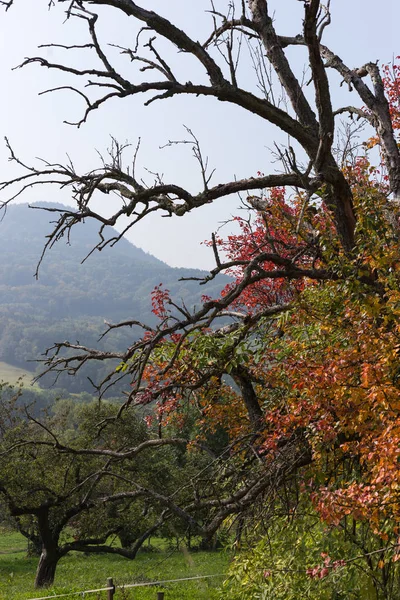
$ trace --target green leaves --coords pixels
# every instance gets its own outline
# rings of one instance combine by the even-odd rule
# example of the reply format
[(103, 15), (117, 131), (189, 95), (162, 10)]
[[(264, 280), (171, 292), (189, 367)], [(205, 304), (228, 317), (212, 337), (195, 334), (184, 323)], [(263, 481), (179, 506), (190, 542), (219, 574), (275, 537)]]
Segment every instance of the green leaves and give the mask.
[(276, 516), (271, 518), (268, 524), (268, 532), (257, 544), (246, 550), (239, 553), (230, 568), (220, 596), (221, 600), (227, 597), (231, 600), (246, 600), (253, 598), (264, 600), (347, 600), (351, 598), (362, 598), (366, 600), (376, 600), (375, 591), (364, 568), (362, 555), (358, 561), (345, 562), (352, 554), (353, 548), (350, 540), (343, 537), (337, 530), (327, 529), (309, 508), (299, 507), (294, 519)]

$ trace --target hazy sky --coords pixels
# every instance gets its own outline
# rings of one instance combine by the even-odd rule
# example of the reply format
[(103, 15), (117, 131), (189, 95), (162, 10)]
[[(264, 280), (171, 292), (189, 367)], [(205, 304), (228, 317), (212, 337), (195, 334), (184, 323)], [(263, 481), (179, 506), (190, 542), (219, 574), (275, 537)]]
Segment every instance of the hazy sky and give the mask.
[[(85, 24), (75, 18), (63, 24), (66, 4), (47, 11), (48, 0), (15, 0), (16, 4), (6, 15), (0, 8), (0, 77), (2, 84), (0, 99), (0, 132), (8, 136), (19, 155), (29, 164), (38, 156), (54, 162), (64, 162), (67, 154), (72, 157), (77, 168), (83, 171), (100, 166), (96, 150), (104, 152), (112, 135), (135, 146), (139, 137), (142, 141), (138, 164), (144, 177), (146, 169), (164, 174), (166, 182), (178, 182), (194, 192), (202, 189), (198, 169), (188, 147), (159, 148), (170, 139), (185, 138), (184, 125), (190, 127), (198, 137), (215, 173), (212, 183), (216, 184), (235, 177), (240, 178), (254, 175), (258, 170), (272, 172), (270, 148), (275, 140), (286, 141), (276, 129), (237, 108), (209, 99), (181, 97), (144, 107), (142, 97), (113, 100), (91, 115), (87, 123), (79, 129), (63, 124), (64, 120), (78, 121), (84, 110), (82, 99), (68, 91), (38, 96), (42, 90), (76, 82), (68, 76), (33, 65), (12, 71), (26, 56), (42, 55), (55, 62), (64, 60), (79, 66), (98, 66), (90, 51), (37, 50), (37, 45), (45, 43), (82, 44), (88, 41)], [(400, 1), (394, 0), (331, 0), (332, 22), (324, 40), (351, 68), (376, 60), (386, 63), (400, 53), (398, 26), (400, 19)], [(132, 242), (173, 266), (213, 267), (212, 252), (200, 243), (238, 211), (239, 198), (231, 197), (196, 211), (182, 219), (154, 217), (139, 224), (128, 236)], [(210, 8), (210, 0), (137, 0), (140, 5), (156, 10), (182, 27), (195, 39), (205, 40), (212, 24), (206, 10)], [(99, 34), (101, 41), (132, 47), (137, 30), (136, 24), (114, 10), (104, 9), (100, 13)], [(301, 31), (303, 3), (296, 0), (276, 0), (269, 5), (274, 8), (278, 33), (294, 35)], [(164, 49), (184, 80), (202, 81), (204, 76), (194, 61), (169, 47)], [(35, 188), (22, 198), (27, 202), (43, 200), (68, 202), (68, 195), (54, 188)], [(109, 57), (134, 81), (138, 81), (137, 64), (132, 65), (110, 48)], [(333, 95), (335, 107), (355, 102), (355, 98), (334, 77), (335, 89)], [(251, 61), (244, 56), (238, 85), (253, 85), (254, 77)], [(1, 181), (17, 173), (8, 161), (5, 148), (0, 146)], [(301, 48), (289, 50), (289, 56), (294, 62), (300, 76), (305, 56)], [(228, 0), (215, 0), (215, 6), (222, 11), (228, 5)], [(105, 202), (113, 203), (111, 195)], [(106, 211), (113, 206), (102, 205)]]

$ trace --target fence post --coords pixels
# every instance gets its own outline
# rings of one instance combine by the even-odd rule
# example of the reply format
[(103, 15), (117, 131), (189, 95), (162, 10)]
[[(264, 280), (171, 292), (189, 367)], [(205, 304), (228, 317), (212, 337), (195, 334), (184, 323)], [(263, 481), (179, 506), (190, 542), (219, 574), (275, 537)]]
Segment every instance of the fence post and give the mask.
[(108, 589), (107, 592), (107, 600), (113, 600), (115, 592), (115, 587), (113, 583), (113, 578), (107, 578), (107, 587), (112, 589)]
[(157, 592), (157, 600), (164, 600), (165, 593), (161, 591)]

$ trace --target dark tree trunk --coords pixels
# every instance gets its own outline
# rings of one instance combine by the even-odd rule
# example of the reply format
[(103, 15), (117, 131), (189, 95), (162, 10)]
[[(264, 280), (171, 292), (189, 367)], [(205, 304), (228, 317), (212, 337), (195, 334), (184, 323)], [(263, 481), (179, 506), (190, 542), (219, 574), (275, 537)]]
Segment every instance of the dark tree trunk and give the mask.
[(126, 530), (128, 529), (123, 529), (118, 533), (118, 537), (120, 541), (122, 548), (127, 549), (131, 548), (137, 540), (138, 536), (133, 532)]
[(263, 421), (263, 412), (261, 408), (250, 377), (248, 372), (244, 367), (239, 365), (231, 371), (231, 375), (240, 389), (244, 403), (248, 412), (248, 416), (254, 431), (258, 431)]
[(27, 555), (31, 557), (40, 557), (42, 552), (42, 542), (40, 538), (36, 536), (33, 536), (28, 539), (27, 550)]
[(40, 588), (47, 587), (53, 584), (57, 565), (59, 560), (65, 554), (60, 551), (58, 544), (59, 540), (59, 533), (51, 528), (49, 520), (49, 507), (41, 507), (37, 514), (39, 534), (42, 540), (42, 550), (37, 569), (35, 581), (35, 588)]
[(52, 585), (54, 581), (57, 564), (61, 557), (60, 553), (56, 551), (52, 550), (47, 550), (43, 548), (40, 558), (36, 573), (35, 584), (35, 588), (39, 588), (48, 587)]
[(203, 537), (202, 539), (199, 546), (201, 550), (211, 551), (215, 551), (223, 546), (216, 535), (211, 535), (213, 536)]

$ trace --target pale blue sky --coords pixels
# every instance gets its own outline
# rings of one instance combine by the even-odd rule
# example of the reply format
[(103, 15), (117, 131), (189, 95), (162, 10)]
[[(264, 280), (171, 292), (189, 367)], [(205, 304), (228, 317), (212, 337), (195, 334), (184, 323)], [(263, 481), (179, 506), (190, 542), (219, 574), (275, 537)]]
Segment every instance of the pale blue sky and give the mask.
[[(64, 124), (63, 120), (79, 120), (83, 109), (82, 101), (69, 92), (38, 96), (41, 90), (75, 82), (63, 74), (48, 71), (35, 65), (12, 71), (25, 57), (40, 54), (36, 49), (39, 44), (53, 42), (69, 44), (86, 43), (87, 38), (85, 26), (76, 19), (64, 24), (62, 7), (47, 11), (48, 0), (16, 0), (15, 6), (6, 14), (0, 10), (0, 76), (2, 84), (0, 99), (0, 134), (8, 136), (16, 150), (29, 164), (38, 156), (54, 161), (64, 161), (67, 152), (82, 171), (99, 166), (95, 148), (103, 152), (108, 145), (110, 133), (122, 141), (128, 140), (135, 145), (139, 136), (143, 139), (138, 166), (164, 173), (166, 181), (175, 181), (195, 191), (201, 187), (198, 169), (187, 147), (158, 148), (169, 140), (185, 137), (183, 125), (189, 126), (199, 138), (212, 166), (216, 168), (214, 184), (236, 177), (240, 178), (253, 175), (257, 170), (272, 171), (270, 149), (275, 139), (283, 143), (284, 139), (274, 128), (237, 108), (212, 100), (183, 97), (156, 103), (147, 108), (143, 106), (143, 98), (137, 97), (113, 101), (91, 115), (88, 122), (79, 129)], [(389, 62), (400, 50), (398, 28), (400, 21), (400, 0), (331, 0), (332, 24), (326, 32), (325, 42), (352, 68), (370, 61)], [(212, 252), (200, 243), (236, 212), (239, 200), (232, 196), (179, 219), (153, 218), (138, 225), (128, 237), (132, 242), (172, 265), (208, 268), (213, 267)], [(204, 40), (210, 27), (210, 17), (205, 12), (210, 6), (209, 0), (142, 0), (141, 4), (158, 11), (184, 28), (196, 39)], [(102, 10), (98, 33), (103, 41), (132, 46), (137, 27), (134, 23), (111, 9)], [(278, 33), (294, 35), (301, 31), (302, 3), (297, 0), (275, 0), (269, 4), (274, 8)], [(183, 77), (196, 82), (204, 76), (194, 62), (168, 47), (167, 52)], [(37, 189), (25, 194), (24, 201), (50, 200), (68, 202), (68, 195), (55, 189)], [(73, 57), (59, 51), (40, 50), (49, 60), (74, 59), (78, 65), (93, 64), (79, 50)], [(355, 98), (335, 77), (334, 105), (355, 103)], [(1, 180), (8, 179), (16, 172), (7, 160), (5, 148), (0, 146)], [(250, 61), (244, 61), (239, 85), (251, 85), (253, 74)], [(294, 59), (297, 71), (301, 73), (305, 55), (302, 49), (296, 48), (289, 51), (289, 57)], [(133, 77), (134, 69), (111, 52), (110, 57)], [(227, 0), (216, 0), (215, 7), (222, 10), (227, 4)]]

